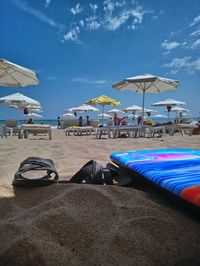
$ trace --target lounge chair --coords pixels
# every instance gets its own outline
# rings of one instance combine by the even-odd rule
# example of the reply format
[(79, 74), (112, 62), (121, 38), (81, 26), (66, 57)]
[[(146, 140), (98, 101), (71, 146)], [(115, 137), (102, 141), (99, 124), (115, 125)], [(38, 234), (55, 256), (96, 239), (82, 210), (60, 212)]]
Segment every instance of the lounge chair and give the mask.
[(40, 134), (47, 134), (49, 138), (50, 141), (52, 138), (51, 130), (51, 126), (50, 125), (36, 124), (23, 124), (20, 129), (19, 131), (18, 138), (23, 138), (23, 137), (27, 139), (28, 139), (29, 134), (37, 135)]
[(10, 135), (16, 135), (18, 129), (17, 126), (17, 122), (18, 124), (17, 120), (6, 120), (5, 123), (6, 132)]

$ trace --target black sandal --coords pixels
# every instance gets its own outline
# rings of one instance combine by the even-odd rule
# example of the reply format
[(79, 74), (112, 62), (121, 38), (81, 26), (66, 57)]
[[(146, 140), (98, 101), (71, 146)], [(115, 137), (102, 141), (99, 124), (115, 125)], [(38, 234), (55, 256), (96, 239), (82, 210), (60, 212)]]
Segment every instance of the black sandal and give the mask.
[[(31, 187), (44, 186), (57, 183), (67, 183), (88, 184), (111, 185), (128, 186), (132, 183), (132, 178), (126, 174), (123, 170), (116, 166), (110, 163), (107, 164), (106, 168), (103, 168), (100, 164), (93, 160), (88, 162), (69, 180), (58, 180), (59, 176), (54, 164), (52, 160), (48, 159), (44, 159), (36, 157), (29, 157), (21, 163), (19, 168), (14, 177), (12, 184), (14, 186)], [(35, 179), (31, 179), (23, 176), (23, 174), (31, 170), (46, 171), (46, 175), (40, 178)]]
[[(29, 157), (20, 164), (19, 168), (14, 177), (12, 184), (14, 186), (32, 187), (43, 186), (49, 185), (58, 182), (58, 173), (52, 160), (35, 157)], [(40, 178), (34, 179), (30, 179), (23, 176), (23, 174), (27, 172), (33, 170), (42, 171), (46, 171), (46, 175)]]

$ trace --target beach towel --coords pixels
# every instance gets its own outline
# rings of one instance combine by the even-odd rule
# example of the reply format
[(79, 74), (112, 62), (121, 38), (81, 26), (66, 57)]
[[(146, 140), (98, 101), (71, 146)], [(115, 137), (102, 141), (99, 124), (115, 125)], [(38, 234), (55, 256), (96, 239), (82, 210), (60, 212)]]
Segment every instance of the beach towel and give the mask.
[(154, 184), (174, 195), (190, 203), (196, 207), (200, 210), (200, 150), (185, 149), (169, 148), (171, 149), (147, 150), (142, 150), (123, 152), (118, 152), (111, 154), (110, 159), (118, 165), (123, 168), (129, 169), (133, 175), (138, 174)]

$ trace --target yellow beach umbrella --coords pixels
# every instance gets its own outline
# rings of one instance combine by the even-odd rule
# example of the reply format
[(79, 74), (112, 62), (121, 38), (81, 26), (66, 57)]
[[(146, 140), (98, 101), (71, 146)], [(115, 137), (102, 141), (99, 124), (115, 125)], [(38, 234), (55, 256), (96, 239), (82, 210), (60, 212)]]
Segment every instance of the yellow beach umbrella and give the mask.
[(95, 98), (91, 99), (86, 102), (86, 104), (93, 105), (98, 105), (102, 106), (102, 120), (104, 116), (104, 114), (103, 116), (104, 112), (104, 106), (109, 105), (115, 106), (116, 107), (120, 105), (120, 102), (117, 100), (116, 100), (104, 95), (100, 96), (99, 96)]

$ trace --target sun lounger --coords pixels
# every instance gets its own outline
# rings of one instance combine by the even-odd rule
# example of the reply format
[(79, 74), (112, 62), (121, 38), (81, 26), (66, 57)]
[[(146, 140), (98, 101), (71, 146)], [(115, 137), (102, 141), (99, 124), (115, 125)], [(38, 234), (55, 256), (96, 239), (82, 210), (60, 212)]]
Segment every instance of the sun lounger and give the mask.
[(178, 125), (174, 125), (172, 128), (171, 135), (173, 136), (175, 132), (181, 132), (182, 136), (184, 136), (186, 132), (190, 137), (192, 134), (194, 129), (198, 127), (197, 125), (189, 124), (177, 124)]
[(83, 127), (70, 127), (65, 129), (65, 135), (68, 136), (66, 135), (70, 136), (71, 134), (71, 133), (75, 136), (80, 136), (85, 134), (87, 135), (91, 135), (94, 128), (91, 126), (87, 126)]
[(18, 123), (17, 120), (6, 120), (5, 123), (5, 128), (6, 132), (10, 135), (16, 135), (16, 134), (18, 130), (17, 123)]
[(161, 135), (166, 134), (166, 131), (165, 126), (143, 126), (142, 129), (142, 134), (140, 134), (144, 137), (155, 137), (157, 133), (158, 135), (159, 136), (163, 136)]
[(130, 174), (134, 177), (135, 176), (158, 188), (169, 195), (169, 194), (178, 201), (183, 203), (191, 209), (197, 211), (200, 215), (200, 150), (180, 149), (162, 149), (160, 150), (145, 150), (141, 151), (119, 152), (111, 154), (111, 160), (121, 167), (129, 170)]
[(0, 135), (2, 139), (3, 137), (7, 138), (7, 134), (6, 127), (4, 126), (0, 126)]
[(28, 139), (29, 134), (37, 135), (40, 134), (47, 134), (49, 138), (50, 141), (52, 138), (51, 131), (51, 127), (50, 125), (36, 124), (23, 124), (20, 129), (19, 131), (18, 138), (23, 138), (23, 137)]

